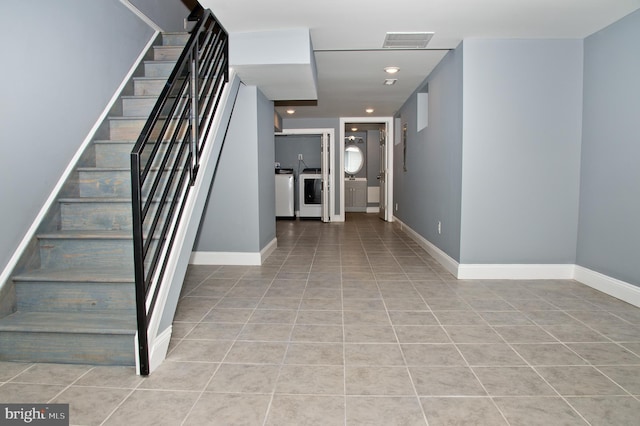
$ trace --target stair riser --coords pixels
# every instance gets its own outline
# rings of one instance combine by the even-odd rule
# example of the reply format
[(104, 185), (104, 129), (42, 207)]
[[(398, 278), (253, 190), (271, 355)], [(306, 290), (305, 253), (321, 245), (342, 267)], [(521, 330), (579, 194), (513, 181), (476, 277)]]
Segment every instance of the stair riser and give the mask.
[(157, 97), (144, 97), (140, 98), (122, 98), (123, 114), (125, 116), (129, 116), (138, 117), (151, 115), (150, 114), (154, 106), (157, 101)]
[(166, 79), (134, 79), (134, 96), (158, 96), (164, 88), (166, 83)]
[(184, 49), (184, 46), (161, 46), (163, 47), (156, 46), (153, 50), (153, 60), (171, 60), (176, 61), (179, 57)]
[[(61, 222), (62, 230), (77, 231), (85, 230), (86, 231), (98, 230), (100, 231), (117, 230), (132, 231), (132, 208), (131, 203), (121, 203), (87, 202), (85, 203), (63, 203), (61, 206)], [(153, 203), (152, 209), (157, 208), (158, 203)], [(165, 222), (161, 221), (159, 227)]]
[(165, 46), (184, 46), (188, 42), (190, 35), (189, 33), (166, 33), (162, 35), (162, 44)]
[(75, 267), (116, 267), (121, 270), (131, 271), (133, 275), (133, 245), (132, 240), (106, 239), (52, 239), (44, 237), (40, 239), (39, 244), (42, 268), (61, 269)]
[(147, 119), (138, 119), (131, 118), (127, 119), (109, 119), (109, 132), (111, 140), (137, 140), (141, 133)]
[(175, 62), (171, 61), (167, 62), (154, 62), (150, 61), (144, 63), (144, 75), (147, 77), (161, 77), (168, 78), (172, 71), (175, 66)]
[(116, 335), (104, 334), (100, 335), (69, 333), (50, 333), (10, 332), (2, 331), (0, 335), (0, 341), (4, 342), (0, 348), (0, 361), (14, 361), (60, 363), (103, 365), (135, 365), (135, 343), (133, 335)]
[[(131, 175), (129, 171), (104, 171), (99, 170), (95, 171), (79, 171), (79, 187), (80, 197), (104, 197), (127, 198), (131, 198)], [(169, 177), (166, 175), (161, 181), (163, 185)], [(155, 173), (151, 172), (148, 179), (153, 179)], [(143, 198), (146, 194), (146, 191), (143, 191)], [(149, 190), (148, 185), (144, 189)]]
[[(96, 150), (96, 167), (103, 168), (129, 168), (131, 163), (130, 155), (134, 145), (133, 142), (129, 144), (121, 143), (112, 143), (114, 144), (104, 143), (96, 144), (95, 148)], [(172, 159), (174, 159), (178, 152), (177, 146), (173, 148)], [(166, 149), (166, 145), (160, 149)]]
[(61, 203), (61, 226), (63, 231), (86, 230), (132, 230), (132, 210), (131, 203), (111, 203), (97, 202), (95, 203)]
[(15, 286), (18, 303), (17, 307), (19, 311), (54, 312), (67, 312), (110, 313), (117, 311), (126, 316), (135, 317), (135, 288), (133, 283), (97, 283), (93, 282), (85, 283), (73, 282), (69, 283), (59, 282), (16, 282)]
[[(141, 135), (143, 128), (147, 121), (147, 118), (142, 119), (128, 118), (122, 119), (111, 118), (109, 121), (109, 128), (110, 140), (119, 141), (136, 141)], [(155, 126), (149, 137), (149, 139), (153, 141), (157, 139), (166, 120), (161, 118), (157, 121)], [(164, 140), (169, 140), (174, 129), (179, 123), (178, 119), (173, 119), (166, 131)], [(188, 122), (182, 123), (180, 135), (181, 137), (186, 130)]]

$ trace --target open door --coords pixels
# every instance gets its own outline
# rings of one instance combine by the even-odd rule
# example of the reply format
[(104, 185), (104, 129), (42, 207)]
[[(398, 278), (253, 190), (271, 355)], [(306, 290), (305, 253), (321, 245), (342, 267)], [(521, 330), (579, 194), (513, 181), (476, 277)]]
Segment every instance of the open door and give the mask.
[(380, 160), (379, 165), (379, 173), (377, 177), (379, 182), (379, 217), (383, 220), (387, 220), (386, 212), (387, 204), (387, 159), (386, 136), (386, 132), (383, 130), (380, 131), (379, 152), (379, 156)]
[(330, 134), (325, 131), (322, 135), (321, 174), (322, 172), (322, 209), (321, 218), (322, 222), (330, 222), (330, 193), (331, 195), (330, 186), (330, 160), (331, 156), (330, 143)]

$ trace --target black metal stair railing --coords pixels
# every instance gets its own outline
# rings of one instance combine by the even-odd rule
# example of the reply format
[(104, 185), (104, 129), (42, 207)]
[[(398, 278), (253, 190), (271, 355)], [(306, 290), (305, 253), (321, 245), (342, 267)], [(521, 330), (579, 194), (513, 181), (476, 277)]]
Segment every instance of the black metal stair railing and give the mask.
[(149, 321), (154, 310), (162, 281), (188, 194), (198, 172), (202, 152), (225, 85), (228, 81), (228, 34), (210, 11), (200, 8), (190, 15), (190, 20), (197, 20), (188, 42), (178, 60), (131, 153), (131, 174), (133, 221), (133, 236), (137, 316), (139, 369), (141, 375), (149, 375), (149, 346), (148, 333)]

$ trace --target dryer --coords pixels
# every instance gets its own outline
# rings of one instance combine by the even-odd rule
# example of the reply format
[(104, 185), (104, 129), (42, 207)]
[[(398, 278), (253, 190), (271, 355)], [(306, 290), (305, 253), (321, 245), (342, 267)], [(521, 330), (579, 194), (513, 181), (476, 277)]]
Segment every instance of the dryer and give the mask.
[(322, 174), (320, 168), (306, 168), (299, 174), (299, 217), (315, 217), (320, 218), (322, 215)]

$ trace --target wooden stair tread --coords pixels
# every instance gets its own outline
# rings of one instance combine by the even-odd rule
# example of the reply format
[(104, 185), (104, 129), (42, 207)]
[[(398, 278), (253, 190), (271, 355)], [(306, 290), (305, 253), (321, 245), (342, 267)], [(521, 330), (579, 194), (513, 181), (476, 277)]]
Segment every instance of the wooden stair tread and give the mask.
[(45, 239), (132, 239), (132, 235), (131, 231), (111, 230), (67, 230), (65, 231), (51, 232), (38, 234), (38, 238)]
[(136, 331), (135, 317), (131, 318), (124, 318), (121, 312), (112, 314), (100, 313), (93, 313), (89, 315), (85, 313), (65, 312), (23, 312), (19, 311), (0, 319), (0, 331), (9, 332), (30, 332), (80, 334), (92, 333), (97, 334), (115, 334), (134, 335)]

